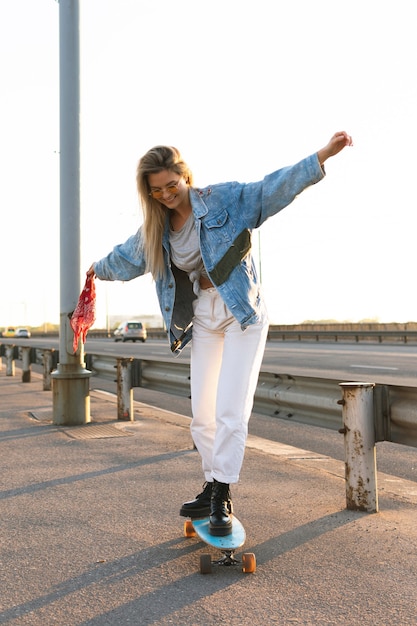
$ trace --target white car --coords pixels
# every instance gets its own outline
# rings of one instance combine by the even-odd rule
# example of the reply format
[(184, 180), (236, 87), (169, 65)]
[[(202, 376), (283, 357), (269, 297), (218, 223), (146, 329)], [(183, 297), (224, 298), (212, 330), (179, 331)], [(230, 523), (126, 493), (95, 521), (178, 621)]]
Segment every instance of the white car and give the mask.
[(147, 334), (146, 330), (143, 325), (141, 321), (130, 321), (122, 323), (118, 327), (114, 332), (114, 341), (131, 341), (135, 342), (138, 340), (144, 343), (147, 338)]
[(30, 338), (31, 336), (31, 335), (30, 331), (26, 328), (17, 328), (15, 332), (15, 337), (18, 338)]

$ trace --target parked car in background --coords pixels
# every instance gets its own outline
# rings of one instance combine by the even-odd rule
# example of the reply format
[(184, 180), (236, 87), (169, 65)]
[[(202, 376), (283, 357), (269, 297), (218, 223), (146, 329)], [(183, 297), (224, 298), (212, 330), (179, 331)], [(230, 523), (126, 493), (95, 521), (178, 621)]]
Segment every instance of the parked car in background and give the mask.
[(7, 338), (15, 337), (16, 332), (16, 328), (14, 327), (6, 327), (2, 333), (2, 337)]
[(17, 328), (15, 333), (15, 337), (20, 338), (30, 338), (31, 336), (31, 335), (30, 331), (26, 328)]
[(123, 342), (127, 341), (131, 341), (135, 342), (138, 340), (144, 343), (147, 338), (147, 332), (141, 321), (129, 321), (121, 324), (115, 329), (114, 333), (114, 340)]

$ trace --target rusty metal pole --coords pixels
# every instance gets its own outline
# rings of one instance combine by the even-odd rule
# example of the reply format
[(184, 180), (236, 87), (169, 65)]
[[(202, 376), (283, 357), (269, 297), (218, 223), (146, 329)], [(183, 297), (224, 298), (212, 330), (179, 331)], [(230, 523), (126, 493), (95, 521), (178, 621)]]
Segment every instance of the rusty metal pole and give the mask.
[(131, 382), (132, 378), (131, 376), (132, 358), (117, 358), (117, 395), (118, 403), (117, 410), (118, 420), (127, 421), (134, 421), (133, 408), (133, 391)]
[(22, 382), (30, 382), (31, 380), (31, 371), (30, 354), (31, 348), (29, 347), (22, 347)]
[(14, 350), (14, 346), (12, 345), (6, 345), (6, 376), (15, 376), (15, 371)]
[(51, 379), (52, 363), (52, 350), (44, 350), (43, 355), (43, 390), (50, 391), (52, 387)]
[(365, 511), (366, 512), (378, 512), (377, 479), (374, 418), (373, 413), (373, 397), (374, 383), (360, 383), (340, 383), (343, 392), (342, 407), (343, 426), (345, 455), (346, 503), (349, 510)]

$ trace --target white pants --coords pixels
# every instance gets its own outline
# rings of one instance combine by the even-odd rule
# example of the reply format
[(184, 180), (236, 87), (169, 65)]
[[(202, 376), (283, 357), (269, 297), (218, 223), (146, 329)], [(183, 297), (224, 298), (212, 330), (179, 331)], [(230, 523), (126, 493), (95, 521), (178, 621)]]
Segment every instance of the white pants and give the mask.
[(215, 480), (228, 484), (238, 482), (244, 454), (249, 422), (260, 368), (262, 362), (268, 330), (268, 320), (265, 312), (260, 323), (249, 326), (243, 331), (224, 303), (215, 288), (203, 290), (194, 304), (193, 335), (191, 347), (191, 397), (193, 417), (191, 427), (193, 440), (202, 458), (202, 464), (206, 482)]

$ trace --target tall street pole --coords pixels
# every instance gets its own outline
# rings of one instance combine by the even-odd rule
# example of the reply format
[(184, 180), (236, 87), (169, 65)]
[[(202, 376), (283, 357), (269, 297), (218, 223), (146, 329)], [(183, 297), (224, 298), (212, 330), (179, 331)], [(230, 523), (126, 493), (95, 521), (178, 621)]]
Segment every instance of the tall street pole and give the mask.
[(79, 36), (79, 0), (59, 0), (60, 108), (60, 327), (59, 360), (57, 370), (52, 373), (53, 389), (53, 423), (63, 425), (80, 425), (90, 421), (89, 377), (92, 373), (85, 369), (83, 347), (81, 341), (77, 352), (73, 354), (73, 332), (70, 325), (70, 319), (78, 301), (81, 289), (80, 284), (80, 123)]

